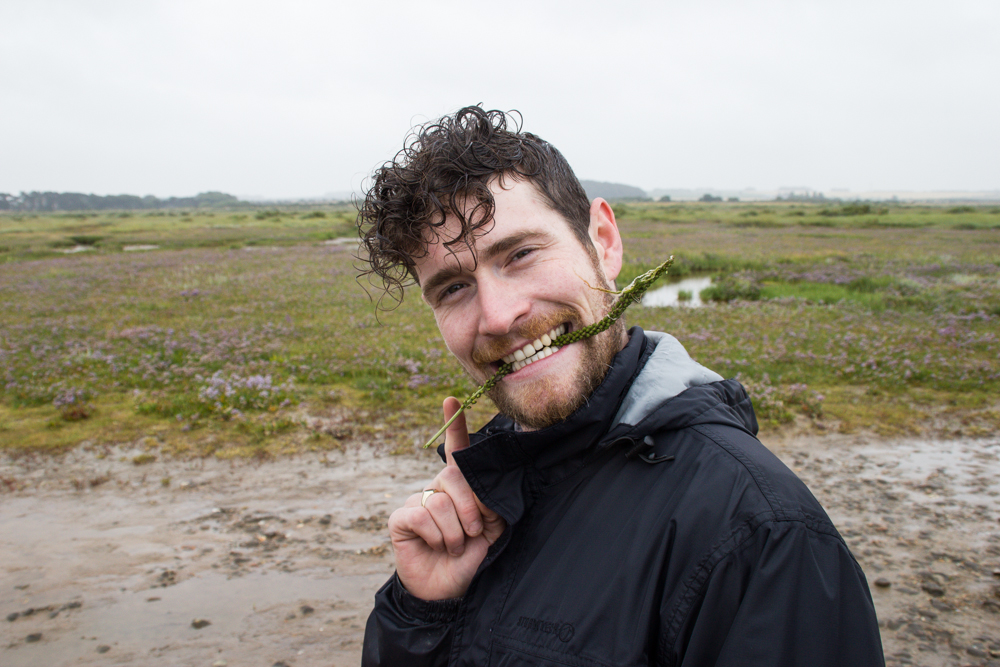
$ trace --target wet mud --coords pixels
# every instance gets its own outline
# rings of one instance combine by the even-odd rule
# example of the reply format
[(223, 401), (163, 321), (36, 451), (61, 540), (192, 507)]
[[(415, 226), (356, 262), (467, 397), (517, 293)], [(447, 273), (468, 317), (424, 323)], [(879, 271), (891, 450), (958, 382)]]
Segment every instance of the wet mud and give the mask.
[[(72, 452), (63, 456), (0, 460), (0, 663), (5, 666), (119, 664), (340, 666), (359, 664), (363, 628), (375, 593), (393, 571), (393, 558), (386, 531), (387, 515), (434, 475), (440, 464), (434, 453), (394, 457), (361, 448), (267, 462), (157, 461), (134, 465), (138, 451)], [(768, 444), (802, 477), (827, 509), (866, 572), (878, 612), (888, 665), (1000, 665), (1000, 439), (959, 441), (879, 440), (853, 436), (795, 438)]]

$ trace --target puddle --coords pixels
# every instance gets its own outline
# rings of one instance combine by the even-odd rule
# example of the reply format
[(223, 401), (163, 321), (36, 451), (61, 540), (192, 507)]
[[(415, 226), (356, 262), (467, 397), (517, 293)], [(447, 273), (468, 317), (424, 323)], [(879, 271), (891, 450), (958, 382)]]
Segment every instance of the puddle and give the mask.
[[(683, 306), (690, 307), (700, 307), (704, 305), (700, 297), (700, 292), (710, 286), (712, 282), (712, 277), (686, 278), (678, 282), (672, 283), (651, 291), (644, 295), (642, 302), (642, 306), (653, 307)], [(687, 301), (680, 301), (678, 297), (681, 291), (691, 292), (691, 299)]]
[[(389, 573), (337, 575), (321, 571), (286, 573), (274, 570), (230, 578), (220, 573), (206, 573), (165, 588), (137, 586), (106, 594), (97, 599), (85, 599), (82, 607), (70, 613), (62, 628), (47, 627), (42, 641), (33, 645), (23, 644), (4, 653), (4, 666), (17, 667), (41, 664), (83, 664), (170, 656), (186, 664), (211, 664), (215, 656), (224, 655), (233, 664), (255, 664), (262, 647), (285, 655), (298, 653), (301, 644), (321, 643), (325, 637), (335, 647), (346, 630), (357, 635), (366, 615), (357, 612), (368, 607), (375, 591), (383, 584)], [(191, 626), (195, 618), (209, 621), (201, 629)], [(106, 654), (98, 654), (98, 646), (110, 647)]]
[(857, 449), (858, 453), (883, 461), (891, 461), (880, 467), (884, 476), (890, 476), (929, 497), (986, 508), (1000, 513), (1000, 441), (982, 440), (960, 441), (931, 441), (911, 440), (887, 445), (882, 443)]
[(67, 254), (73, 254), (83, 252), (92, 251), (96, 249), (92, 246), (86, 245), (78, 245), (68, 249), (61, 249), (58, 251)]
[(160, 247), (157, 245), (141, 244), (139, 245), (127, 245), (123, 246), (123, 251), (128, 252), (145, 251), (158, 249)]
[(386, 581), (388, 573), (332, 576), (328, 573), (308, 572), (283, 573), (273, 570), (229, 578), (222, 574), (204, 574), (166, 588), (151, 588), (125, 592), (117, 599), (105, 602), (106, 606), (81, 622), (77, 629), (81, 634), (101, 637), (104, 642), (132, 643), (138, 645), (184, 639), (195, 629), (190, 626), (194, 618), (210, 620), (212, 630), (202, 634), (237, 635), (249, 616), (266, 613), (280, 607), (298, 610), (302, 604), (309, 603), (321, 614), (330, 610), (330, 604), (347, 599), (360, 606)]

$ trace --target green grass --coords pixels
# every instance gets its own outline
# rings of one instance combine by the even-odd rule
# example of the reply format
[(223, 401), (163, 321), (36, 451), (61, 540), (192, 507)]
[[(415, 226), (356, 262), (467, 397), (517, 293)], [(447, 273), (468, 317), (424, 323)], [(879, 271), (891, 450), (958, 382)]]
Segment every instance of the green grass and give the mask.
[(792, 283), (775, 282), (770, 284), (765, 284), (761, 290), (761, 299), (775, 299), (790, 298), (801, 299), (810, 304), (836, 304), (842, 302), (852, 302), (861, 304), (872, 309), (882, 309), (886, 303), (882, 294), (856, 290), (846, 286), (822, 283), (796, 282)]
[(171, 211), (87, 213), (83, 214), (0, 214), (0, 262), (37, 259), (55, 255), (61, 250), (80, 245), (93, 247), (94, 251), (117, 252), (128, 246), (158, 245), (162, 250), (204, 247), (283, 246), (341, 238), (355, 233), (353, 207), (338, 204), (324, 210), (291, 208), (250, 211), (175, 212)]
[[(353, 236), (353, 211), (347, 207), (197, 212), (150, 211), (41, 215), (0, 215), (0, 446), (12, 451), (51, 451), (128, 442), (174, 454), (265, 457), (306, 449), (338, 448), (356, 440), (391, 451), (412, 450), (436, 430), (444, 396), (465, 396), (474, 388), (442, 344), (431, 315), (414, 292), (394, 311), (376, 313), (373, 300), (356, 281), (356, 244), (325, 244), (326, 240)], [(752, 392), (765, 428), (866, 429), (882, 433), (981, 434), (999, 426), (1000, 208), (887, 205), (840, 216), (821, 213), (832, 207), (797, 203), (630, 203), (618, 212), (627, 255), (619, 285), (675, 254), (674, 277), (709, 274), (749, 288), (705, 309), (629, 309), (628, 322), (676, 334), (695, 358), (728, 377), (739, 375)], [(470, 414), (473, 428), (490, 417), (491, 404), (484, 400)], [(227, 399), (210, 398), (208, 390), (227, 383), (234, 391)], [(90, 249), (74, 254), (60, 252), (82, 245)], [(130, 246), (158, 246), (151, 250), (125, 251)]]

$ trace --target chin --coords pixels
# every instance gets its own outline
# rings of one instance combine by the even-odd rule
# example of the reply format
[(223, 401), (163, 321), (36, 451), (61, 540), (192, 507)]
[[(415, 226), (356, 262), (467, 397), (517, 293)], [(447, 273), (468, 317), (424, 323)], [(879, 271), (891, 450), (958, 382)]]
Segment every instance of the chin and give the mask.
[(529, 430), (542, 429), (564, 420), (583, 404), (592, 392), (579, 387), (565, 387), (547, 377), (534, 382), (530, 387), (521, 387), (514, 391), (498, 386), (488, 394), (500, 413), (512, 418), (518, 425)]

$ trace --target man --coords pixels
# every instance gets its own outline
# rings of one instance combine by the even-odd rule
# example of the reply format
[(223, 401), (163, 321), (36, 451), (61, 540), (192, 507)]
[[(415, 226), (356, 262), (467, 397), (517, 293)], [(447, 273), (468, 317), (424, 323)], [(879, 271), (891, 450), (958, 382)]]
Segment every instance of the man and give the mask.
[[(423, 493), (415, 494), (388, 521), (398, 571), (379, 592), (365, 634), (363, 665), (563, 665), (582, 666), (695, 665), (883, 665), (876, 616), (864, 575), (822, 508), (799, 480), (755, 439), (756, 421), (744, 388), (695, 363), (672, 336), (617, 325), (594, 337), (557, 349), (551, 340), (601, 319), (613, 301), (611, 292), (622, 263), (622, 243), (612, 209), (602, 198), (590, 202), (561, 154), (536, 136), (508, 128), (505, 114), (472, 106), (421, 128), (395, 160), (378, 169), (358, 218), (370, 268), (396, 297), (411, 278), (432, 310), (447, 347), (477, 383), (485, 382), (505, 360), (516, 367), (489, 394), (501, 413), (471, 437), (462, 416), (447, 430), (441, 453), (446, 465)], [(446, 420), (461, 404), (451, 397), (443, 403)]]

